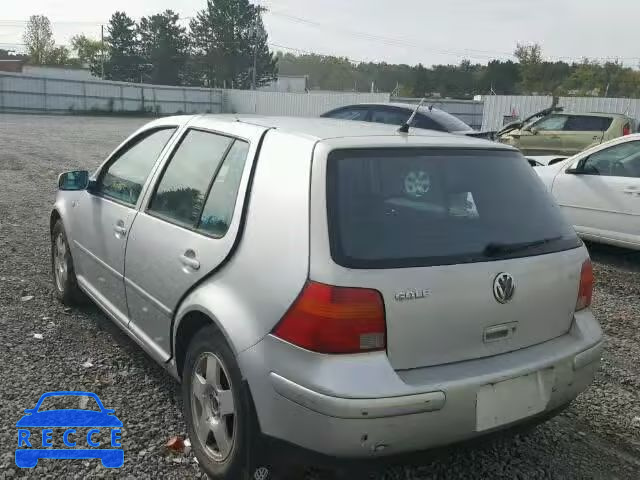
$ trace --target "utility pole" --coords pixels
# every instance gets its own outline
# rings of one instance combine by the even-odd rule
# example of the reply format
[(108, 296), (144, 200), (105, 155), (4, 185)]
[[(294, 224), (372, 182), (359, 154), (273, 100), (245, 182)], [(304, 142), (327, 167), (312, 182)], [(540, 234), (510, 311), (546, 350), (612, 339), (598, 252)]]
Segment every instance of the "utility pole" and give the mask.
[(101, 79), (104, 80), (104, 25), (101, 25)]
[(252, 74), (252, 90), (256, 90), (257, 88), (257, 56), (258, 49), (257, 40), (257, 35), (255, 38), (256, 43), (254, 47), (253, 65)]

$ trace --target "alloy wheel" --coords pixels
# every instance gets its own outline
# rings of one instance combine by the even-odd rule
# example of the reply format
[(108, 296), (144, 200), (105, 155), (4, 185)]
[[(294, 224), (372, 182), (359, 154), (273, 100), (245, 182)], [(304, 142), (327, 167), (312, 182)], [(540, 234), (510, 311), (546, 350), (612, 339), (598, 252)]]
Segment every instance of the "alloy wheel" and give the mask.
[(236, 409), (230, 376), (226, 368), (220, 358), (212, 353), (203, 353), (198, 357), (193, 371), (191, 385), (191, 409), (194, 425), (198, 439), (212, 460), (219, 463), (225, 461), (233, 451), (236, 431)]

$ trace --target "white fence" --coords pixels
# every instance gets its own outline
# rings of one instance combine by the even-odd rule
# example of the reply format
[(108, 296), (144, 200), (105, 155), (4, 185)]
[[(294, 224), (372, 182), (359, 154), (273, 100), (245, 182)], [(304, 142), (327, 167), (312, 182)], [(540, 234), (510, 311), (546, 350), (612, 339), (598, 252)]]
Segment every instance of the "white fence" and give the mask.
[(109, 112), (153, 113), (159, 115), (182, 113), (253, 113), (267, 115), (316, 116), (336, 107), (356, 103), (389, 101), (389, 94), (329, 93), (290, 93), (177, 87), (104, 81), (83, 81), (64, 79), (56, 79), (0, 72), (0, 112), (54, 113)]
[(209, 112), (220, 113), (222, 108), (222, 92), (218, 90), (199, 88), (189, 88), (102, 81), (85, 81), (39, 77), (17, 74), (4, 73), (0, 74), (0, 111), (41, 113), (106, 112), (132, 112), (164, 114)]
[[(484, 110), (482, 126), (482, 130), (493, 131), (501, 127), (512, 117), (522, 119), (552, 105), (553, 98), (549, 96), (486, 96), (484, 100)], [(640, 118), (640, 99), (590, 97), (560, 97), (558, 105), (569, 112), (583, 113), (592, 112), (615, 113), (626, 114), (635, 119)]]

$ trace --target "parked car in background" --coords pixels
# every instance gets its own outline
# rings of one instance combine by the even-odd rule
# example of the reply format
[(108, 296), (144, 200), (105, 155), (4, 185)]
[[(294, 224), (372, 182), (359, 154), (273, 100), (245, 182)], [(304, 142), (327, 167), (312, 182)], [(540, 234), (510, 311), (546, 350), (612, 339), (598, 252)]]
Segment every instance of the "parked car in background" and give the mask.
[(555, 165), (535, 168), (536, 171), (581, 236), (589, 240), (640, 250), (640, 134), (634, 134), (611, 141), (588, 150)]
[(517, 124), (503, 128), (497, 135), (498, 141), (515, 147), (528, 156), (564, 155), (568, 156), (576, 154), (588, 148), (622, 136), (630, 135), (636, 131), (636, 121), (626, 115), (603, 113), (567, 113), (554, 109), (548, 109), (550, 113), (521, 126)]
[(594, 273), (586, 249), (521, 154), (510, 146), (415, 128), (405, 135), (394, 127), (336, 120), (245, 116), (182, 116), (156, 120), (135, 133), (92, 175), (75, 171), (61, 175), (51, 222), (53, 281), (58, 297), (67, 304), (86, 294), (155, 359), (183, 383), (182, 392), (187, 430), (200, 466), (213, 478), (235, 480), (263, 447), (258, 443), (264, 436), (326, 455), (367, 459), (444, 445), (553, 416), (592, 383), (602, 352), (602, 332), (590, 308)]
[[(373, 103), (371, 104), (360, 104), (341, 107), (325, 113), (320, 117), (347, 120), (353, 120), (394, 125), (400, 126), (407, 122), (418, 105), (403, 103)], [(458, 118), (444, 111), (431, 106), (421, 106), (418, 110), (411, 127), (445, 132), (479, 138), (490, 138), (490, 135), (477, 131)]]

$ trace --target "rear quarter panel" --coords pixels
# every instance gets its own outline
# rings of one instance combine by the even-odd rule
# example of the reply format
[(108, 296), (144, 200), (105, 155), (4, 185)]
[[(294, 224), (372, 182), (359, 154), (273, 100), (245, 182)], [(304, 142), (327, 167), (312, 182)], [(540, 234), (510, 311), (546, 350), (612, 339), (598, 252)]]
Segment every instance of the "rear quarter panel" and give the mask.
[(312, 152), (316, 141), (271, 129), (266, 135), (258, 157), (251, 189), (246, 220), (237, 248), (228, 263), (186, 297), (178, 310), (174, 330), (174, 337), (180, 321), (187, 313), (195, 311), (204, 313), (214, 320), (226, 337), (232, 349), (239, 353), (254, 345), (272, 330), (299, 294), (308, 276), (309, 252), (309, 196)]

